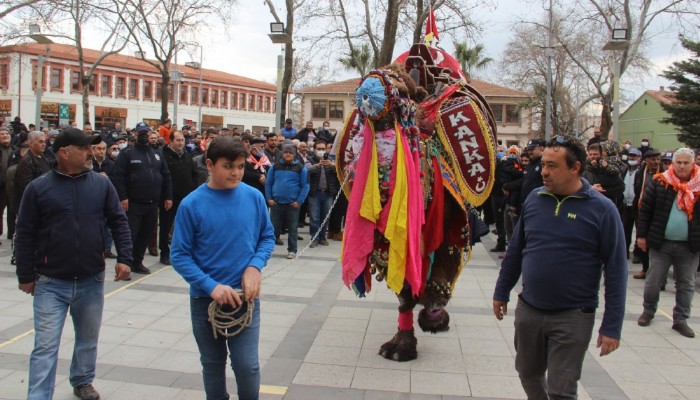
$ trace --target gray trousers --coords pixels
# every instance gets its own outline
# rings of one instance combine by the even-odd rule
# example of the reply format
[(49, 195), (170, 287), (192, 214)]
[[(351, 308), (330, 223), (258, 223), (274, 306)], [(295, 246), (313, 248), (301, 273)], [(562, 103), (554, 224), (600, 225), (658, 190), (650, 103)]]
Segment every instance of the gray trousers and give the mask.
[(516, 352), (515, 365), (523, 387), (529, 400), (577, 399), (577, 383), (580, 378), (583, 361), (591, 338), (594, 324), (595, 311), (587, 312), (577, 309), (554, 312), (540, 311), (519, 299), (515, 313), (515, 344)]
[(673, 312), (673, 324), (685, 323), (689, 317), (693, 298), (696, 274), (700, 253), (691, 253), (687, 241), (676, 241), (664, 240), (660, 249), (649, 249), (649, 268), (645, 280), (643, 306), (645, 311), (654, 315), (658, 306), (660, 287), (664, 283), (668, 273), (670, 265), (674, 265), (674, 271), (676, 294), (676, 303)]

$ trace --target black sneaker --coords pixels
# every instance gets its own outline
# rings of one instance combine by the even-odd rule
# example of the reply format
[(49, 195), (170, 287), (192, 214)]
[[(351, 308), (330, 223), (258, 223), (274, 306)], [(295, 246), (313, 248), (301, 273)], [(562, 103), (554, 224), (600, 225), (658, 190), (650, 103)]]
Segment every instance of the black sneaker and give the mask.
[(132, 266), (131, 270), (133, 273), (144, 274), (146, 275), (151, 273), (150, 269), (146, 267), (142, 264), (141, 264), (137, 266)]
[(284, 245), (284, 243), (281, 239), (278, 238), (275, 240), (275, 244), (278, 245)]
[(91, 384), (83, 384), (85, 385), (80, 385), (73, 388), (74, 395), (82, 400), (99, 400), (100, 398), (99, 394)]
[(169, 256), (161, 255), (160, 259), (160, 263), (166, 265), (171, 265), (171, 262)]
[(109, 259), (115, 259), (118, 257), (115, 254), (110, 251), (108, 251), (105, 255), (106, 258)]
[(654, 318), (654, 314), (650, 313), (651, 312), (644, 311), (640, 316), (638, 319), (638, 325), (641, 326), (645, 327), (650, 325), (651, 324), (651, 320)]

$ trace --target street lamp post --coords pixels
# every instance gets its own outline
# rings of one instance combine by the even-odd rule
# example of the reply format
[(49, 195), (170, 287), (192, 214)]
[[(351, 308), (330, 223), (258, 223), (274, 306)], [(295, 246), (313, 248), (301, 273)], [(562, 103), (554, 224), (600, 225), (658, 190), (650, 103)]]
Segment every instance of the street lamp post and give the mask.
[(199, 98), (198, 105), (198, 120), (197, 122), (199, 131), (202, 132), (202, 93), (203, 73), (202, 69), (203, 57), (203, 47), (200, 45), (198, 45), (200, 49), (200, 59), (199, 63), (195, 62), (188, 62), (184, 64), (190, 68), (199, 69), (199, 79), (198, 100)]
[[(277, 71), (276, 116), (276, 129), (282, 128), (282, 78), (284, 66), (284, 61), (282, 52), (278, 55), (277, 64)], [(286, 33), (284, 24), (280, 22), (272, 22), (270, 25), (270, 34), (268, 34), (273, 44), (281, 44), (282, 51), (284, 48), (284, 44), (288, 44), (292, 41), (290, 35)]]
[(553, 21), (552, 8), (552, 0), (549, 0), (549, 18), (548, 41), (547, 47), (545, 51), (547, 59), (547, 84), (546, 105), (545, 116), (546, 120), (545, 127), (545, 140), (549, 142), (552, 132), (552, 120), (551, 122), (552, 114), (552, 25)]
[(173, 120), (173, 124), (178, 124), (179, 125), (177, 117), (179, 97), (179, 85), (180, 79), (179, 75), (177, 58), (178, 50), (180, 43), (176, 42), (175, 46), (174, 63), (174, 99)]
[[(35, 114), (36, 121), (35, 125), (37, 130), (41, 130), (41, 104), (43, 92), (44, 78), (43, 74), (44, 60), (44, 55), (38, 55), (37, 65), (36, 86), (36, 95)], [(30, 37), (38, 43), (46, 45), (47, 58), (50, 51), (50, 45), (54, 42), (44, 35), (41, 34), (40, 26), (35, 24), (29, 25)]]
[(620, 65), (615, 56), (615, 52), (626, 48), (628, 44), (628, 29), (613, 29), (611, 40), (607, 42), (603, 49), (610, 52), (610, 66), (612, 74), (613, 96), (613, 133), (615, 142), (619, 140), (619, 134), (620, 120), (619, 122), (620, 112), (619, 100), (620, 94)]

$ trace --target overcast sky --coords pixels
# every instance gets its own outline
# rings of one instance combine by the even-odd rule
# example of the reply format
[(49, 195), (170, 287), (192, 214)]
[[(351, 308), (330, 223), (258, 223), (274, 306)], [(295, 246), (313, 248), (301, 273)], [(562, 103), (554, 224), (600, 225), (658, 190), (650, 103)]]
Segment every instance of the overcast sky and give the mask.
[[(204, 67), (223, 71), (272, 83), (276, 82), (277, 55), (280, 54), (280, 45), (272, 44), (268, 36), (269, 30), (269, 23), (273, 21), (267, 6), (261, 1), (244, 1), (236, 8), (228, 38), (218, 27), (221, 23), (218, 19), (209, 25), (213, 33), (206, 33), (199, 35), (199, 40), (204, 46)], [(544, 14), (543, 1), (496, 0), (496, 9), (481, 8), (475, 16), (485, 27), (482, 38), (475, 40), (484, 44), (487, 55), (498, 61), (502, 52), (510, 38), (510, 29), (514, 21), (522, 20), (526, 16), (531, 17)], [(653, 44), (649, 50), (649, 56), (656, 67), (649, 75), (641, 80), (623, 79), (621, 86), (623, 99), (634, 100), (647, 89), (658, 89), (660, 85), (668, 86), (668, 82), (657, 75), (672, 62), (689, 57), (687, 53), (678, 45), (677, 31), (671, 26), (663, 28), (668, 32), (655, 36)], [(480, 76), (487, 80), (496, 81), (488, 77), (498, 76), (497, 68), (492, 68)], [(190, 54), (180, 52), (178, 62), (181, 64), (190, 60)], [(449, 51), (453, 49), (453, 44), (447, 39), (439, 45)], [(337, 79), (348, 79), (351, 75), (345, 76), (341, 73)], [(406, 50), (397, 46), (396, 55)], [(198, 52), (193, 59), (198, 62), (199, 56)], [(283, 19), (284, 13), (277, 11)]]

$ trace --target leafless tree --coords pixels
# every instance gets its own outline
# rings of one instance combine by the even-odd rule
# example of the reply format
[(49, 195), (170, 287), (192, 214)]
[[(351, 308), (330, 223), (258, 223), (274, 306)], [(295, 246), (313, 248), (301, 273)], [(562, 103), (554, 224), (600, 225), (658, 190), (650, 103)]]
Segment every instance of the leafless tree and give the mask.
[(429, 5), (434, 10), (441, 39), (463, 40), (467, 37), (473, 37), (479, 34), (479, 27), (470, 17), (470, 12), (478, 6), (485, 7), (493, 5), (493, 1), (479, 2), (471, 0), (363, 0), (359, 2), (344, 0), (332, 0), (303, 9), (300, 18), (311, 25), (324, 27), (323, 32), (302, 32), (298, 40), (308, 45), (312, 52), (332, 50), (335, 55), (334, 59), (338, 58), (337, 54), (342, 51), (346, 58), (362, 55), (361, 46), (369, 43), (374, 68), (391, 63), (396, 44), (403, 44), (407, 50), (413, 43), (419, 42), (424, 32), (424, 24), (429, 12)]
[(216, 15), (225, 19), (231, 14), (225, 11), (234, 4), (236, 0), (112, 0), (115, 7), (124, 7), (125, 11), (120, 14), (122, 21), (128, 29), (131, 40), (141, 54), (147, 55), (144, 60), (156, 68), (161, 76), (161, 121), (168, 118), (168, 108), (171, 64), (178, 46), (183, 46), (188, 43), (196, 42), (195, 36), (198, 26), (209, 16)]
[[(604, 135), (608, 133), (612, 124), (611, 114), (612, 110), (612, 69), (607, 57), (613, 57), (620, 67), (620, 77), (631, 71), (638, 73), (649, 69), (650, 65), (644, 54), (645, 47), (649, 45), (652, 38), (665, 28), (661, 20), (665, 19), (667, 23), (673, 22), (682, 28), (697, 29), (699, 21), (700, 0), (578, 0), (561, 8), (561, 14), (567, 16), (566, 20), (567, 28), (560, 31), (556, 38), (557, 43), (561, 44), (570, 59), (574, 62), (595, 92), (601, 107), (601, 129)], [(623, 49), (608, 55), (602, 49), (603, 45), (612, 38), (612, 31), (616, 28), (628, 28), (629, 39)], [(585, 40), (575, 34), (585, 32), (587, 36)], [(601, 71), (601, 65), (605, 66)]]
[[(280, 103), (275, 106), (281, 107), (281, 118), (285, 120), (287, 113), (286, 107), (289, 90), (292, 86), (293, 74), (295, 62), (294, 49), (293, 45), (295, 17), (297, 10), (304, 6), (306, 0), (284, 0), (286, 16), (284, 25), (285, 29), (285, 33), (289, 36), (292, 41), (288, 43), (284, 46), (284, 68), (282, 80), (282, 91)], [(267, 5), (274, 20), (279, 23), (282, 21), (272, 0), (264, 0)], [(276, 121), (276, 128), (282, 128), (282, 121)]]

